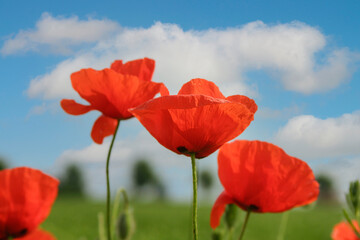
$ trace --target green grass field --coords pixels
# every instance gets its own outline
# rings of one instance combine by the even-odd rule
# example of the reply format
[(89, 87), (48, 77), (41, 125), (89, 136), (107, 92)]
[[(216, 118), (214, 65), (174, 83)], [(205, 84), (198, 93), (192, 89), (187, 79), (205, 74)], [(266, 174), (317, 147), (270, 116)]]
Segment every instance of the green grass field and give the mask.
[[(136, 232), (132, 239), (135, 240), (191, 240), (191, 212), (190, 205), (166, 202), (165, 203), (157, 202), (155, 203), (137, 203), (132, 205), (135, 216), (136, 224)], [(47, 220), (43, 223), (42, 228), (53, 233), (60, 240), (94, 240), (98, 237), (97, 220), (97, 213), (104, 210), (105, 204), (86, 200), (66, 198), (59, 198), (54, 205), (51, 213)], [(336, 206), (331, 206), (317, 205), (311, 210), (292, 210), (289, 215), (288, 224), (284, 240), (322, 240), (329, 239), (333, 226), (342, 219), (341, 208)], [(252, 214), (244, 238), (246, 240), (276, 240), (277, 235), (282, 214)], [(199, 204), (199, 240), (211, 240), (211, 229), (209, 225), (210, 205)], [(241, 220), (245, 217), (242, 211)]]

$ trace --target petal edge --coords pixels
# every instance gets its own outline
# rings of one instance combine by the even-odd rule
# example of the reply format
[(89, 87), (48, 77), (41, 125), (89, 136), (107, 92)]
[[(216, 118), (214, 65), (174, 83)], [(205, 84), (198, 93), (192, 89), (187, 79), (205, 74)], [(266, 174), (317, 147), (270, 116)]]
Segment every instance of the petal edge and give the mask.
[(210, 225), (212, 229), (215, 229), (220, 223), (221, 216), (222, 216), (225, 210), (226, 205), (233, 203), (235, 203), (235, 202), (231, 196), (224, 191), (218, 196), (212, 208), (210, 218)]
[(95, 109), (92, 106), (88, 105), (83, 105), (78, 103), (74, 100), (70, 99), (64, 99), (62, 100), (61, 100), (60, 104), (63, 110), (67, 113), (73, 115), (81, 115)]
[(103, 139), (108, 136), (113, 135), (115, 131), (117, 123), (118, 120), (101, 115), (95, 122), (92, 129), (91, 134), (91, 136), (94, 142), (98, 144), (102, 144), (103, 143)]

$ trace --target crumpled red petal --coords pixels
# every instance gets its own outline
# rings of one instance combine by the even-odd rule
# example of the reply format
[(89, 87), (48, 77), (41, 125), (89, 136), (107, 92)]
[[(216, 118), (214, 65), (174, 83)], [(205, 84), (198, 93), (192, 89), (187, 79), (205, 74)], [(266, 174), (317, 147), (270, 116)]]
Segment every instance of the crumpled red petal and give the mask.
[(63, 99), (60, 103), (61, 106), (66, 113), (73, 115), (81, 115), (95, 109), (92, 106), (88, 105), (84, 105), (80, 104), (75, 101), (71, 99)]
[(48, 232), (45, 231), (40, 229), (37, 229), (32, 232), (28, 234), (27, 234), (23, 237), (17, 238), (15, 239), (22, 240), (56, 240), (56, 238)]
[(225, 189), (229, 195), (236, 199), (237, 205), (245, 210), (250, 207), (257, 212), (281, 212), (295, 207), (309, 204), (317, 199), (319, 192), (319, 186), (311, 169), (307, 164), (299, 159), (287, 155), (281, 148), (269, 143), (258, 141), (252, 141), (238, 140), (231, 143), (225, 144), (221, 147), (218, 156), (218, 172), (220, 180)]
[(10, 237), (8, 236), (18, 237), (24, 235), (24, 233), (33, 231), (42, 222), (43, 222), (50, 212), (51, 207), (55, 200), (57, 195), (59, 181), (56, 179), (45, 174), (38, 170), (25, 167), (18, 167), (20, 168), (8, 169), (0, 171), (0, 204), (1, 208), (0, 213), (0, 239)]
[[(145, 58), (127, 62), (123, 64), (122, 60), (114, 61), (111, 66), (111, 69), (105, 69), (98, 71), (90, 68), (81, 70), (72, 74), (71, 79), (72, 85), (81, 97), (90, 103), (89, 106), (80, 104), (70, 99), (65, 99), (61, 101), (61, 105), (65, 112), (74, 115), (80, 115), (92, 110), (99, 110), (104, 116), (118, 120), (125, 120), (134, 116), (127, 110), (141, 104), (155, 97), (159, 92), (162, 97), (170, 94), (164, 84), (152, 82), (151, 81), (155, 66), (155, 61), (149, 58)], [(103, 142), (103, 138), (113, 134), (113, 121), (106, 120), (102, 116), (95, 123), (91, 134), (96, 143)], [(105, 126), (106, 123), (111, 123), (111, 126)]]
[(92, 129), (91, 134), (91, 136), (94, 142), (100, 144), (104, 143), (103, 142), (103, 139), (108, 136), (113, 135), (116, 129), (117, 123), (118, 125), (118, 120), (101, 115), (95, 122)]
[(118, 119), (127, 119), (133, 116), (128, 111), (129, 108), (135, 107), (142, 103), (143, 103), (152, 98), (161, 91), (164, 95), (168, 89), (161, 83), (157, 83), (149, 81), (144, 81), (135, 76), (120, 74), (110, 69), (106, 69), (99, 71), (91, 69), (83, 69), (72, 74), (71, 78), (74, 89), (78, 92), (80, 96), (89, 102), (93, 108), (99, 110), (106, 116)]
[(111, 69), (112, 69), (117, 72), (123, 74), (133, 75), (144, 81), (151, 81), (152, 76), (155, 68), (155, 61), (151, 59), (147, 58), (143, 58), (145, 59), (140, 59), (127, 62), (127, 63), (123, 64), (121, 60), (114, 61), (111, 65)]
[(226, 100), (228, 100), (232, 102), (235, 102), (243, 104), (247, 106), (251, 113), (252, 112), (254, 115), (258, 108), (254, 100), (242, 95), (234, 95), (226, 98)]
[(249, 111), (245, 105), (231, 102), (203, 95), (173, 95), (156, 98), (130, 110), (130, 111), (157, 140), (161, 144), (167, 148), (179, 154), (189, 155), (189, 153), (196, 153), (196, 158), (202, 158), (209, 155), (218, 149), (221, 145), (237, 136), (244, 131), (253, 119), (253, 114)]
[[(360, 238), (357, 237), (349, 223), (345, 222), (342, 222), (334, 226), (331, 236), (332, 240), (359, 240)], [(353, 220), (352, 222), (355, 227), (358, 231), (360, 230), (358, 224), (356, 220)]]
[(218, 197), (213, 206), (211, 211), (210, 220), (210, 226), (214, 229), (220, 224), (220, 220), (225, 210), (226, 206), (226, 205), (230, 204), (235, 203), (233, 198), (224, 191), (218, 196)]
[(225, 97), (220, 91), (218, 87), (212, 82), (204, 79), (196, 78), (198, 79), (193, 79), (190, 81), (184, 84), (178, 93), (178, 95), (188, 95), (190, 94), (205, 95), (221, 99), (225, 99)]

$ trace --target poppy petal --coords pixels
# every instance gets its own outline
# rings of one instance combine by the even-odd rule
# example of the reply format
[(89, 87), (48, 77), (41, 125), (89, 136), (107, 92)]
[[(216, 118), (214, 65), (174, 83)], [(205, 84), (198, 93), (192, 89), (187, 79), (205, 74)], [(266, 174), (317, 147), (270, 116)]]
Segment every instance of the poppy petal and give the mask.
[(56, 240), (56, 238), (54, 236), (47, 232), (40, 229), (37, 229), (32, 232), (28, 234), (27, 234), (23, 237), (17, 238), (15, 239), (24, 240)]
[(193, 79), (183, 85), (178, 94), (178, 95), (199, 94), (210, 96), (215, 98), (224, 99), (225, 99), (224, 95), (220, 92), (219, 88), (212, 82), (204, 79), (196, 78), (198, 79)]
[(130, 111), (157, 140), (161, 144), (167, 148), (179, 154), (183, 154), (196, 153), (196, 158), (202, 158), (207, 156), (218, 149), (221, 145), (237, 136), (244, 131), (253, 119), (253, 114), (249, 111), (245, 105), (231, 102), (203, 95), (174, 95), (160, 97), (149, 101)]
[(160, 86), (159, 92), (161, 96), (168, 96), (169, 95), (169, 91), (165, 85), (161, 83), (160, 84), (159, 82)]
[(228, 194), (227, 195), (226, 191), (223, 191), (218, 197), (213, 206), (211, 211), (210, 220), (210, 224), (211, 228), (215, 229), (220, 223), (221, 216), (222, 216), (225, 210), (226, 206), (226, 205), (230, 204), (235, 203), (233, 198)]
[(127, 62), (124, 65), (121, 60), (114, 61), (111, 66), (111, 70), (112, 69), (117, 72), (122, 74), (126, 74), (136, 76), (140, 79), (144, 81), (151, 81), (152, 77), (155, 67), (155, 61), (151, 59), (147, 58), (143, 58), (145, 59), (140, 59)]
[(232, 102), (236, 102), (241, 103), (248, 107), (248, 108), (254, 115), (258, 108), (254, 100), (242, 95), (234, 95), (226, 98), (226, 100), (228, 100)]
[(117, 109), (111, 101), (111, 99), (114, 94), (114, 87), (117, 86), (123, 77), (123, 75), (119, 74), (114, 71), (109, 69), (105, 69), (101, 71), (97, 71), (93, 69), (83, 69), (79, 71), (71, 74), (71, 80), (73, 88), (78, 92), (81, 97), (89, 102), (93, 108), (100, 111), (107, 116), (116, 118), (120, 116)]
[(123, 61), (121, 60), (116, 60), (111, 64), (110, 68), (115, 71), (119, 73), (121, 73), (122, 68), (123, 64)]
[[(332, 240), (359, 240), (359, 239), (354, 232), (351, 226), (346, 222), (342, 222), (334, 226), (331, 236)], [(356, 229), (359, 230), (359, 228), (358, 224), (356, 220), (353, 220), (352, 222)]]
[(316, 200), (319, 193), (319, 186), (311, 169), (306, 163), (294, 157), (289, 156), (280, 148), (267, 142), (238, 140), (231, 143), (225, 144), (221, 147), (218, 156), (218, 172), (220, 180), (226, 191), (237, 201), (238, 205), (244, 209), (249, 207), (256, 208), (256, 212), (281, 212), (290, 209), (294, 207), (306, 205)]
[(80, 104), (75, 101), (71, 99), (64, 99), (60, 102), (61, 106), (66, 113), (73, 115), (81, 115), (95, 109), (91, 106), (89, 105), (84, 105)]
[(56, 179), (45, 174), (38, 170), (25, 167), (18, 167), (20, 168), (8, 169), (0, 171), (0, 181), (1, 185), (0, 190), (0, 203), (1, 207), (0, 216), (0, 239), (5, 238), (6, 239), (9, 235), (15, 237), (24, 235), (27, 232), (31, 232), (42, 222), (43, 222), (50, 212), (51, 207), (55, 200), (57, 195), (59, 181)]
[(96, 120), (94, 124), (91, 132), (91, 136), (93, 140), (96, 143), (101, 144), (103, 143), (103, 139), (108, 136), (113, 135), (116, 129), (117, 123), (118, 125), (118, 120), (104, 116), (105, 115), (102, 115)]
[(166, 87), (161, 83), (157, 83), (149, 81), (144, 81), (135, 76), (120, 74), (110, 69), (106, 69), (99, 71), (91, 69), (83, 69), (83, 70), (76, 72), (71, 75), (71, 78), (74, 89), (78, 92), (81, 97), (90, 102), (94, 109), (101, 111), (106, 116), (118, 119), (127, 119), (133, 116), (128, 111), (129, 108), (135, 107), (153, 98), (160, 91), (164, 94), (168, 93)]

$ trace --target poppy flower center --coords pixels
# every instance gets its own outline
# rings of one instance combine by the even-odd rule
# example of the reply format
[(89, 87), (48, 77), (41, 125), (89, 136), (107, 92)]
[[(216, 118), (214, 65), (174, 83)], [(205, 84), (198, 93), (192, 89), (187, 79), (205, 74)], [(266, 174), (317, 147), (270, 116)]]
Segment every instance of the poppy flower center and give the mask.
[(248, 210), (253, 211), (258, 211), (259, 209), (259, 207), (255, 205), (250, 205), (248, 208)]
[(18, 238), (24, 236), (28, 233), (28, 229), (24, 228), (26, 229), (23, 229), (20, 231), (16, 233), (8, 235), (10, 236), (8, 237), (14, 238)]
[(189, 152), (187, 148), (183, 146), (179, 146), (178, 148), (177, 146), (177, 150), (181, 153), (184, 154), (189, 153)]

